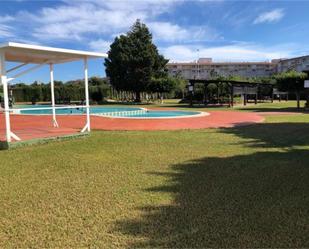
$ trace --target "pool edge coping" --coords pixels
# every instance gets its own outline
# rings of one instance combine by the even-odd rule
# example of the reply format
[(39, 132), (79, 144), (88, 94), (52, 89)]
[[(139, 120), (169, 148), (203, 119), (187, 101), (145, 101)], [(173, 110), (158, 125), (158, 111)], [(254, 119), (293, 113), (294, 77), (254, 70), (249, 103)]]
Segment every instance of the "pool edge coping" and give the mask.
[[(209, 116), (210, 114), (209, 112), (197, 111), (189, 111), (177, 110), (176, 108), (177, 111), (182, 112), (194, 112), (199, 114), (186, 115), (182, 116), (176, 116), (156, 117), (142, 117), (124, 116), (120, 116), (104, 115), (97, 113), (90, 113), (90, 116), (101, 117), (105, 118), (118, 119), (127, 119), (140, 120), (167, 119), (191, 118)], [(15, 112), (13, 111), (12, 115), (20, 115), (33, 116), (31, 115), (38, 116), (49, 116), (53, 114), (42, 114), (20, 113), (21, 108), (20, 108), (16, 110), (20, 111), (19, 112)], [(76, 115), (76, 116), (81, 115), (85, 115), (85, 113), (74, 113), (70, 114), (56, 114), (57, 116)], [(133, 107), (135, 108), (146, 111), (153, 111), (153, 110), (142, 107)], [(167, 111), (176, 111), (174, 110), (164, 110)], [(164, 111), (162, 110), (155, 110), (158, 111)], [(37, 108), (32, 108), (35, 109)]]

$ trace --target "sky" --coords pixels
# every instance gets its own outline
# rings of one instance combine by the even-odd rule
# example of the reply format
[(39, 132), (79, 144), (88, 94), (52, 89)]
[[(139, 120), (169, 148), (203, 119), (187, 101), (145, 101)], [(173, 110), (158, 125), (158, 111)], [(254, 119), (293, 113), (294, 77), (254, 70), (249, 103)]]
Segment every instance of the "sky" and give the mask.
[[(194, 1), (182, 0), (98, 0), (28, 1), (24, 0), (12, 1), (2, 1), (0, 3), (0, 43), (9, 41), (99, 52), (108, 52), (109, 46), (116, 37), (127, 32), (135, 21), (139, 19), (148, 26), (153, 35), (153, 40), (162, 54), (171, 61), (193, 61), (200, 57), (211, 57), (215, 61), (266, 61), (278, 58), (286, 58), (304, 55), (309, 55), (309, 1), (242, 1), (220, 0), (215, 1), (199, 0)], [(55, 65), (55, 79), (64, 81), (74, 79), (83, 78), (82, 62)], [(14, 83), (23, 82), (31, 83), (35, 80), (49, 82), (48, 68), (44, 67), (40, 70), (17, 79)], [(89, 63), (89, 76), (106, 76), (102, 60), (94, 60)]]

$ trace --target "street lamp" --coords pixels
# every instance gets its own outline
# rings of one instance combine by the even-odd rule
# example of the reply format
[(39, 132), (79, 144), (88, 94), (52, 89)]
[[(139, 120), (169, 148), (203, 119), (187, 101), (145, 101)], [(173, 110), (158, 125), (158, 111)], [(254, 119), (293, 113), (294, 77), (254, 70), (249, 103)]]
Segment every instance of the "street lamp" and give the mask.
[(199, 71), (199, 49), (197, 49), (197, 76), (198, 80), (200, 75), (199, 74), (200, 69)]

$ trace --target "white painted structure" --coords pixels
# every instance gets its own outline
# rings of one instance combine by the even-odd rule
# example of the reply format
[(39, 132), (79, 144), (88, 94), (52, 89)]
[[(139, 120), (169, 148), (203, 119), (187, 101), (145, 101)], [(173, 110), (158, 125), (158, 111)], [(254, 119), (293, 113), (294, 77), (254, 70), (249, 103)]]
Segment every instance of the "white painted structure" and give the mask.
[[(35, 109), (52, 109), (52, 120), (54, 127), (58, 127), (56, 116), (56, 109), (78, 108), (76, 107), (86, 108), (86, 123), (81, 132), (90, 131), (91, 129), (90, 120), (88, 80), (88, 59), (97, 58), (106, 58), (108, 54), (74, 50), (57, 48), (33, 45), (9, 42), (8, 43), (0, 44), (0, 83), (3, 87), (4, 107), (6, 130), (6, 141), (11, 143), (12, 139), (19, 141), (20, 139), (11, 129), (10, 114), (13, 110), (9, 106), (8, 83), (17, 78), (25, 74), (40, 68), (43, 66), (48, 65), (50, 70), (51, 92), (51, 107), (37, 108)], [(86, 100), (85, 105), (77, 106), (71, 106), (55, 107), (54, 81), (54, 69), (53, 65), (68, 62), (77, 61), (82, 59), (84, 63), (85, 93), (85, 98)], [(30, 64), (35, 64), (30, 67), (12, 76), (7, 75)], [(17, 62), (21, 64), (9, 69), (6, 69), (6, 62)]]

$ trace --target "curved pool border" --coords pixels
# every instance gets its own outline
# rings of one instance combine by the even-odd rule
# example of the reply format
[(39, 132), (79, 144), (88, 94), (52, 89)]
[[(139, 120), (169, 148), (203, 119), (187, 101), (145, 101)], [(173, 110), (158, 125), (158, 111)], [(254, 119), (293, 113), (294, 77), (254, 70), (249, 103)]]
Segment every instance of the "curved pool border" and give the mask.
[[(200, 117), (208, 116), (211, 114), (207, 112), (194, 111), (190, 111), (176, 110), (179, 112), (190, 112), (195, 113), (197, 114), (178, 116), (173, 116), (155, 117), (141, 117), (123, 116), (109, 116), (101, 115), (91, 114), (92, 116), (96, 116), (100, 117), (118, 119), (126, 119), (139, 120), (143, 120), (166, 119), (178, 119)], [(145, 110), (150, 111), (163, 111), (165, 110), (155, 110), (147, 109)], [(166, 112), (170, 111), (172, 112), (174, 110), (166, 110), (165, 111)]]
[[(130, 110), (113, 112), (97, 113), (90, 113), (91, 116), (104, 117), (104, 118), (125, 119), (142, 119), (140, 120), (149, 119), (169, 119), (188, 118), (199, 117), (208, 116), (211, 114), (207, 112), (195, 111), (187, 111), (175, 109), (176, 110), (155, 110), (149, 109), (142, 107), (131, 107), (129, 108), (136, 109), (140, 109), (138, 110)], [(188, 112), (195, 113), (190, 115), (190, 114), (186, 115), (178, 116), (147, 117), (131, 116), (130, 115), (126, 116), (122, 116), (112, 115), (112, 113), (125, 113), (127, 114), (131, 112), (133, 113), (138, 111), (160, 111), (171, 112), (175, 111), (182, 112)], [(31, 113), (22, 113), (23, 110), (28, 111), (32, 109), (35, 110), (38, 108), (14, 108), (12, 113), (16, 115), (38, 116), (46, 116), (53, 115), (50, 113), (37, 113), (39, 114)], [(72, 116), (85, 115), (85, 113), (58, 113), (55, 115), (60, 116)], [(46, 110), (51, 110), (50, 107), (46, 107)], [(92, 106), (95, 107), (101, 107), (99, 106)], [(63, 109), (65, 109), (65, 106), (63, 106)], [(73, 108), (71, 109), (74, 109), (74, 105)], [(121, 108), (123, 107), (118, 107)]]
[[(23, 113), (20, 111), (31, 111), (32, 109), (35, 110), (44, 110), (42, 108), (45, 110), (52, 110), (52, 109), (49, 105), (49, 107), (29, 108), (15, 108), (11, 109), (13, 115), (24, 115), (29, 116), (27, 115), (34, 116), (49, 116), (53, 114), (51, 113), (37, 113), (39, 114), (31, 113)], [(87, 113), (56, 113), (57, 116), (66, 116), (71, 115), (73, 116), (84, 115)], [(132, 108), (137, 109), (139, 110), (123, 111), (118, 111), (118, 113), (121, 112), (133, 112), (142, 110), (146, 111), (148, 109), (141, 107), (129, 107)], [(106, 117), (109, 117), (109, 115), (101, 115), (105, 113), (98, 114), (100, 113), (90, 113), (90, 115), (94, 115)], [(66, 109), (66, 106), (56, 106), (56, 109)], [(78, 106), (70, 106), (70, 108), (67, 108), (68, 109), (72, 109), (79, 108)], [(99, 106), (90, 106), (90, 108), (93, 107), (101, 107)], [(118, 107), (121, 108), (123, 107)], [(109, 112), (112, 113), (114, 112)]]

